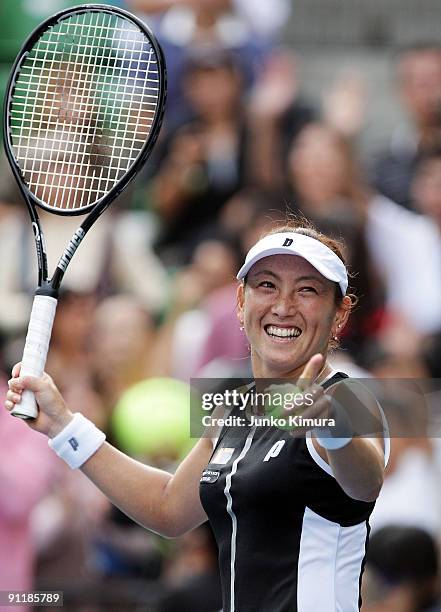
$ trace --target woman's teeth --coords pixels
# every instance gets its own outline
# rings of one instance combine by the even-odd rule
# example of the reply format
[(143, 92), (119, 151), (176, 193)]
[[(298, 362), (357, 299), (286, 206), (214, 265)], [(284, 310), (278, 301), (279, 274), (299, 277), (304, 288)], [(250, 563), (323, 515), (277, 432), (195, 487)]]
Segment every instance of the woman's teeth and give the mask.
[(270, 325), (265, 328), (268, 335), (273, 337), (284, 338), (294, 338), (300, 336), (301, 332), (300, 328), (295, 327), (291, 328), (282, 328), (275, 326)]

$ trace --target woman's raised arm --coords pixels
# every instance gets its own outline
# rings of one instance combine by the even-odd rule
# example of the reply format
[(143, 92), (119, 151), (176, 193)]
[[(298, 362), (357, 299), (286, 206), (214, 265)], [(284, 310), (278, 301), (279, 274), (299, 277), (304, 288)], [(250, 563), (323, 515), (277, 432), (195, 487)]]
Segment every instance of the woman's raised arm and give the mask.
[[(208, 462), (212, 451), (212, 441), (207, 438), (201, 438), (174, 474), (148, 466), (129, 457), (106, 442), (80, 466), (83, 472), (109, 499), (113, 503), (139, 524), (166, 537), (176, 537), (197, 526), (207, 519), (199, 498), (199, 482), (203, 469)], [(46, 374), (41, 378), (19, 376), (19, 366), (15, 366), (9, 385), (5, 407), (10, 411), (20, 402), (21, 394), (24, 389), (29, 389), (35, 393), (39, 411), (38, 418), (26, 422), (30, 427), (52, 438), (58, 435), (72, 420), (74, 416), (65, 403), (63, 398), (50, 377)]]

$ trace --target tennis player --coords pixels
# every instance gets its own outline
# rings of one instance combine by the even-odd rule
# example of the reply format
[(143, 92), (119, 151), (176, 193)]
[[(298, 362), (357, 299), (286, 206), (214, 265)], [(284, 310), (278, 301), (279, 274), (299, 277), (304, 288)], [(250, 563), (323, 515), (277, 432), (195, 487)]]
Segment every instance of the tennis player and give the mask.
[(137, 462), (106, 443), (104, 434), (82, 415), (70, 411), (50, 377), (19, 377), (19, 365), (14, 367), (5, 406), (10, 411), (19, 400), (23, 388), (34, 391), (40, 411), (30, 427), (48, 436), (50, 447), (73, 468), (80, 468), (118, 507), (143, 526), (165, 536), (176, 537), (209, 519), (218, 544), (224, 612), (352, 612), (360, 609), (360, 586), (369, 531), (368, 520), (381, 487), (390, 444), (384, 435), (353, 436), (350, 414), (352, 407), (335, 399), (341, 397), (357, 398), (373, 416), (381, 418), (381, 410), (375, 398), (358, 382), (359, 391), (340, 394), (352, 384), (345, 374), (333, 371), (326, 358), (349, 316), (354, 300), (348, 293), (348, 275), (339, 243), (310, 228), (286, 225), (266, 235), (251, 248), (238, 275), (238, 318), (249, 340), (255, 385), (262, 379), (288, 379), (299, 386), (305, 399), (295, 414), (317, 418), (332, 414), (334, 425), (286, 430), (274, 426), (258, 427), (248, 417), (246, 427), (223, 427), (215, 439), (202, 437), (173, 475)]

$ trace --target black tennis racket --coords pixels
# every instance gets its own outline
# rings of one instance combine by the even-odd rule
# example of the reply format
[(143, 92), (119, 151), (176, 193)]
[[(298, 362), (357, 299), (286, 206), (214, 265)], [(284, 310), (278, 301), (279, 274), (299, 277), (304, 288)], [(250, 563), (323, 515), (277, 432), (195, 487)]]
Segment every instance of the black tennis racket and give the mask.
[[(42, 23), (28, 38), (15, 61), (6, 90), (4, 122), (4, 139), (6, 154), (27, 206), (32, 221), (38, 260), (38, 287), (35, 294), (22, 361), (22, 375), (41, 376), (45, 366), (60, 284), (69, 262), (88, 230), (137, 173), (151, 152), (162, 122), (166, 93), (166, 71), (162, 51), (150, 30), (139, 20), (127, 12), (107, 5), (84, 5), (62, 11)], [(42, 230), (36, 206), (60, 215), (88, 214), (70, 240), (50, 279)], [(19, 406), (11, 413), (22, 418), (35, 418), (38, 412), (33, 394), (25, 390)]]

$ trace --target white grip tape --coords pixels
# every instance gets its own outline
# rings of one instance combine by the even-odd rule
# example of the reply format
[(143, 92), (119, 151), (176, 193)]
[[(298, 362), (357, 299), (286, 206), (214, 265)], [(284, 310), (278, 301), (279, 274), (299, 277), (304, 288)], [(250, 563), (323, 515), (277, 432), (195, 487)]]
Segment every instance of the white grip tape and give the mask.
[[(41, 377), (44, 371), (57, 304), (57, 299), (48, 296), (36, 295), (34, 299), (26, 339), (22, 361), (20, 376), (30, 375), (32, 376)], [(33, 392), (27, 390), (23, 391), (21, 401), (11, 412), (12, 415), (25, 419), (30, 418), (35, 418), (38, 414), (38, 410)]]

